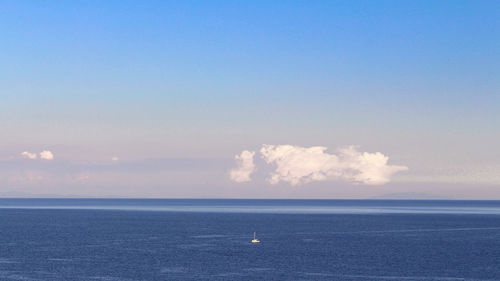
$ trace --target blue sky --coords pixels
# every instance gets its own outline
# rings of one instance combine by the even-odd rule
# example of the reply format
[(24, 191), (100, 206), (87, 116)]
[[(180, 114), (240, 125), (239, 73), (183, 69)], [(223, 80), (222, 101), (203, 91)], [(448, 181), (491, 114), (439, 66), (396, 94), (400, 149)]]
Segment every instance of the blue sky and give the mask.
[[(495, 1), (251, 1), (3, 1), (0, 10), (0, 162), (0, 192), (46, 193), (97, 196), (206, 197), (213, 193), (218, 197), (323, 197), (362, 198), (389, 193), (423, 193), (462, 198), (500, 198), (500, 112), (499, 3)], [(341, 146), (358, 145), (361, 151), (380, 152), (390, 157), (389, 163), (407, 166), (409, 171), (395, 174), (390, 183), (377, 187), (350, 184), (342, 181), (320, 181), (293, 187), (284, 184), (274, 186), (258, 180), (236, 185), (226, 175), (234, 165), (232, 158), (243, 150), (258, 151), (262, 144), (289, 144), (302, 147), (325, 146), (334, 151)], [(22, 151), (38, 152), (49, 149), (56, 156), (51, 163), (17, 159)], [(114, 165), (112, 169), (96, 169), (101, 165)], [(174, 159), (182, 169), (172, 168)], [(258, 172), (267, 169), (260, 162)], [(114, 156), (121, 160), (107, 163)], [(149, 185), (145, 193), (142, 183)]]

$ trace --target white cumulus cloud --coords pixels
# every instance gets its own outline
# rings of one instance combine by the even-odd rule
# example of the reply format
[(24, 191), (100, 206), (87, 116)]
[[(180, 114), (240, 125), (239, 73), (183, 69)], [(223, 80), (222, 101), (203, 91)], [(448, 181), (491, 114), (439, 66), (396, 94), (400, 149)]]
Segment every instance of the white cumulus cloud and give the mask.
[[(328, 153), (326, 147), (321, 146), (305, 147), (290, 145), (263, 145), (260, 151), (261, 157), (265, 163), (272, 165), (275, 169), (267, 176), (267, 181), (271, 184), (276, 184), (280, 182), (286, 182), (292, 185), (298, 185), (315, 181), (340, 180), (369, 185), (381, 185), (390, 182), (392, 175), (398, 172), (407, 170), (407, 166), (388, 165), (388, 157), (379, 152), (371, 153), (358, 151), (356, 146), (349, 146), (338, 150), (336, 154)], [(246, 182), (250, 181), (250, 174), (255, 171), (255, 166), (253, 162), (254, 153), (246, 150), (235, 157), (239, 167), (231, 171), (231, 179), (238, 182)]]
[(27, 151), (25, 151), (21, 153), (21, 156), (24, 158), (31, 159), (35, 159), (37, 158), (37, 154), (35, 153), (31, 153)]
[(358, 151), (355, 146), (349, 146), (338, 151), (338, 154), (331, 154), (326, 152), (327, 148), (322, 146), (304, 147), (289, 145), (263, 145), (260, 152), (263, 159), (266, 163), (275, 165), (276, 169), (270, 175), (267, 180), (272, 184), (276, 184), (281, 181), (287, 182), (293, 185), (315, 181), (336, 180), (345, 180), (350, 182), (359, 183), (370, 185), (381, 185), (389, 182), (392, 175), (397, 172), (408, 170), (406, 166), (387, 165), (388, 157), (379, 152), (371, 153)]
[(53, 160), (54, 158), (54, 156), (52, 152), (47, 150), (43, 150), (45, 151), (40, 152), (40, 158), (42, 159), (49, 160)]
[(252, 151), (244, 150), (240, 154), (235, 156), (236, 162), (238, 166), (230, 171), (230, 179), (236, 182), (247, 182), (251, 181), (251, 175), (256, 169), (253, 159), (255, 154), (256, 153)]

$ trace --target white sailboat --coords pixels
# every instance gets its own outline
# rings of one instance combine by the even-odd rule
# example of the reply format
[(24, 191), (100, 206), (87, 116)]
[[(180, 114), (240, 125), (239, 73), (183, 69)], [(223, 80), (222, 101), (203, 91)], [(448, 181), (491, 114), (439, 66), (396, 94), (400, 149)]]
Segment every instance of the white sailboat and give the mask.
[(256, 232), (254, 232), (254, 237), (252, 241), (250, 242), (255, 243), (260, 243), (260, 239), (259, 241), (256, 237)]

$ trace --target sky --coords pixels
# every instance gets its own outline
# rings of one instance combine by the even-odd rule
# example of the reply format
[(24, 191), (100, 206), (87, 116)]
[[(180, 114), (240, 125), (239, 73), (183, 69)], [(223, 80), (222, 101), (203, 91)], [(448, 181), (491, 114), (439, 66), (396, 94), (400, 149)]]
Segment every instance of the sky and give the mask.
[(500, 2), (496, 1), (0, 1), (0, 196), (150, 197), (156, 198), (397, 198), (500, 199)]

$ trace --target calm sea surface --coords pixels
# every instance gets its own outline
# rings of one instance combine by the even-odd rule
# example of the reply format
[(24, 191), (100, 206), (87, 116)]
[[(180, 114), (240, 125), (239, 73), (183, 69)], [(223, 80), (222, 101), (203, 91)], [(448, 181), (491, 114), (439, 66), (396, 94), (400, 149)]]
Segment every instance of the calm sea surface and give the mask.
[[(500, 201), (413, 201), (387, 200), (183, 200), (105, 199), (0, 199), (0, 280), (265, 280), (500, 280)], [(261, 244), (250, 243), (255, 230)]]

